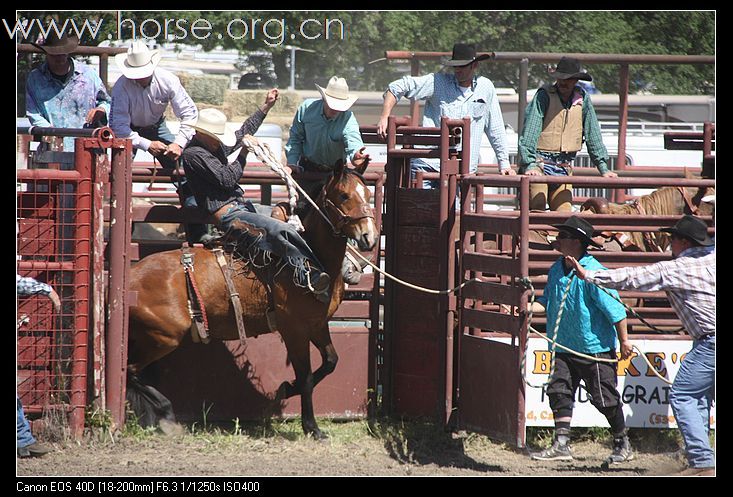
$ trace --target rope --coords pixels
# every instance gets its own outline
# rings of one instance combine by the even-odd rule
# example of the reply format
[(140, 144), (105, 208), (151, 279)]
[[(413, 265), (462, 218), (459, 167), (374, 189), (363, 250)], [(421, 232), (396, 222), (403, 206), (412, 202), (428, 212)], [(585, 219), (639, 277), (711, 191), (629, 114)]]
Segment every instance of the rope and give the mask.
[[(312, 199), (288, 173), (284, 169), (284, 168), (274, 156), (267, 145), (268, 144), (264, 144), (265, 152), (262, 146), (252, 136), (246, 135), (243, 140), (243, 144), (261, 160), (273, 169), (287, 184), (290, 196), (291, 209), (294, 209), (294, 197), (290, 192), (291, 187), (298, 191), (314, 208), (335, 232), (337, 231), (335, 227), (328, 217)], [(435, 290), (411, 284), (392, 275), (375, 265), (361, 254), (357, 249), (348, 244), (347, 247), (355, 255), (359, 257), (376, 271), (382, 274), (386, 277), (404, 286), (426, 293), (437, 295), (447, 295), (461, 289), (471, 283), (482, 281), (478, 278), (474, 278), (465, 282), (458, 286), (447, 290)]]
[(359, 257), (376, 271), (382, 274), (386, 277), (404, 286), (426, 293), (437, 295), (447, 295), (463, 288), (469, 284), (475, 282), (481, 282), (482, 280), (478, 278), (473, 278), (464, 282), (461, 284), (451, 289), (445, 290), (435, 290), (408, 283), (394, 276), (375, 265), (361, 254), (358, 250), (347, 244), (347, 248), (351, 250), (353, 254)]
[(650, 328), (658, 332), (679, 332), (684, 330), (684, 327), (680, 327), (675, 329), (669, 330), (663, 330), (653, 325), (648, 322), (631, 307), (624, 303), (620, 298), (613, 294), (607, 289), (600, 285), (595, 285), (605, 293), (624, 306), (625, 309), (629, 311), (632, 315), (638, 319), (644, 324)]
[(261, 161), (267, 165), (283, 180), (286, 185), (288, 193), (290, 209), (290, 214), (288, 217), (287, 223), (291, 225), (299, 232), (305, 231), (301, 221), (295, 213), (296, 204), (298, 197), (297, 190), (296, 192), (297, 184), (289, 174), (285, 171), (284, 167), (272, 152), (267, 143), (260, 143), (257, 139), (250, 135), (245, 135), (242, 140), (242, 144), (249, 151), (254, 153)]
[[(555, 362), (555, 348), (558, 347), (574, 355), (596, 362), (615, 363), (619, 362), (618, 359), (612, 359), (600, 358), (581, 353), (556, 342), (558, 327), (572, 279), (575, 275), (574, 270), (570, 274), (570, 279), (566, 287), (563, 295), (555, 324), (553, 333), (554, 339), (550, 339), (533, 328), (531, 324), (533, 314), (532, 305), (535, 300), (535, 290), (529, 278), (522, 278), (521, 283), (530, 289), (530, 303), (528, 317), (528, 330), (543, 339), (551, 343), (551, 366), (547, 382), (541, 385), (534, 385), (526, 380), (526, 358), (528, 350), (529, 339), (526, 342), (520, 364), (522, 380), (527, 385), (534, 388), (544, 388), (549, 382), (554, 372)], [(673, 384), (673, 382), (662, 376), (651, 363), (643, 352), (636, 345), (632, 345), (632, 349), (636, 350), (646, 363), (651, 371), (660, 379), (668, 384)], [(607, 290), (599, 286), (602, 289), (611, 295)], [(628, 308), (622, 301), (621, 303)]]

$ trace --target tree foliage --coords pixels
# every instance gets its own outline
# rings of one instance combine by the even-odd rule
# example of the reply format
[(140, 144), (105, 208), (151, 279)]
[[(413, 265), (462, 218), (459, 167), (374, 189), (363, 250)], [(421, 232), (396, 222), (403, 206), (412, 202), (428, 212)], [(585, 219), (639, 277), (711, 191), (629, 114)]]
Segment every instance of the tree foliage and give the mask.
[[(380, 60), (388, 50), (431, 51), (450, 51), (456, 41), (475, 43), (481, 51), (524, 52), (545, 52), (564, 53), (715, 55), (715, 33), (716, 13), (712, 11), (456, 11), (186, 11), (122, 12), (120, 18), (132, 20), (138, 28), (148, 19), (146, 35), (156, 34), (156, 22), (162, 26), (168, 19), (169, 34), (182, 34), (170, 20), (178, 21), (180, 26), (190, 28), (196, 20), (205, 20), (212, 25), (211, 36), (198, 40), (190, 34), (177, 42), (202, 46), (202, 50), (210, 50), (218, 46), (238, 49), (242, 55), (265, 52), (270, 54), (279, 85), (284, 88), (289, 82), (290, 51), (287, 44), (316, 52), (298, 51), (296, 57), (296, 88), (311, 88), (315, 82), (323, 86), (334, 73), (345, 77), (352, 88), (360, 90), (382, 90), (391, 81), (403, 74), (409, 74), (409, 63)], [(707, 94), (715, 92), (715, 67), (710, 65), (630, 65), (630, 92), (647, 91), (660, 94)], [(19, 12), (21, 18), (102, 19), (101, 36), (81, 40), (86, 44), (97, 44), (111, 35), (129, 39), (131, 31), (118, 32), (117, 17), (109, 12)], [(494, 80), (497, 85), (517, 87), (519, 70), (517, 63), (496, 62), (482, 63), (480, 73)], [(594, 64), (587, 67), (598, 89), (607, 93), (618, 92), (618, 66), (609, 64)], [(547, 64), (531, 63), (529, 88), (537, 87), (548, 80)], [(439, 61), (423, 61), (420, 68), (422, 74), (443, 69)], [(327, 40), (323, 29), (329, 19), (333, 30)], [(227, 25), (236, 36), (247, 34), (239, 39), (227, 35)], [(155, 40), (160, 43), (165, 42), (162, 33)], [(268, 22), (269, 30), (266, 34), (262, 27)]]

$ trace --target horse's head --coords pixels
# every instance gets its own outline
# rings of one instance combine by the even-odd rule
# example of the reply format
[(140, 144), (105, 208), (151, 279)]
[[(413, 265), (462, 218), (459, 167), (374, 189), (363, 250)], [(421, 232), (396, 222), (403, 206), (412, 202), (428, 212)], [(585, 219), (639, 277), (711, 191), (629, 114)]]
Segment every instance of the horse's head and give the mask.
[(362, 251), (370, 250), (375, 246), (379, 233), (377, 229), (373, 210), (369, 203), (371, 195), (370, 191), (366, 186), (362, 175), (368, 164), (367, 159), (357, 169), (349, 169), (341, 160), (336, 163), (333, 176), (324, 188), (320, 206), (327, 215), (337, 234), (342, 235), (355, 240)]
[(699, 187), (695, 192), (693, 197), (691, 201), (693, 205), (697, 207), (697, 211), (693, 214), (700, 216), (712, 215), (715, 208), (715, 204), (702, 201), (702, 198), (706, 196), (715, 194), (715, 187)]

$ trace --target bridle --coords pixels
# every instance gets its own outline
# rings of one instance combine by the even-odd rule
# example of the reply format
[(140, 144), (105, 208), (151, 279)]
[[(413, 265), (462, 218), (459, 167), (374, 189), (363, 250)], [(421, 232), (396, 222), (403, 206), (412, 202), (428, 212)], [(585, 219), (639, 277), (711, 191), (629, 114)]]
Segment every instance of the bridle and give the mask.
[[(330, 181), (322, 191), (318, 204), (322, 211), (325, 211), (327, 220), (331, 225), (334, 236), (346, 237), (342, 230), (346, 225), (353, 224), (365, 218), (370, 218), (375, 221), (373, 210), (366, 200), (345, 213), (327, 197), (327, 191)], [(351, 173), (356, 174), (358, 173), (345, 169), (343, 174)]]

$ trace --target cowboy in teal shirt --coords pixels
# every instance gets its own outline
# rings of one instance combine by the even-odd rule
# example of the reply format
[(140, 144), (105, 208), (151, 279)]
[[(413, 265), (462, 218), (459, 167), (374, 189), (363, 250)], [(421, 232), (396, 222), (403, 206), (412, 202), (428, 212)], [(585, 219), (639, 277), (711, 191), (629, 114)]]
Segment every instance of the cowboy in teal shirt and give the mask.
[[(561, 257), (551, 266), (542, 298), (538, 298), (536, 304), (545, 308), (547, 313), (547, 337), (583, 356), (572, 353), (564, 348), (554, 349), (552, 373), (545, 391), (552, 411), (555, 425), (555, 439), (551, 447), (531, 455), (532, 459), (546, 461), (573, 460), (570, 448), (570, 428), (576, 392), (583, 380), (590, 403), (606, 417), (613, 434), (613, 451), (606, 461), (608, 465), (633, 460), (633, 452), (628, 438), (622, 401), (617, 388), (616, 337), (618, 333), (620, 357), (627, 360), (633, 351), (628, 337), (626, 315), (623, 305), (594, 285), (575, 276), (571, 266)], [(586, 251), (589, 245), (600, 247), (593, 239), (593, 226), (580, 216), (572, 216), (562, 224), (552, 225), (559, 230), (555, 248), (565, 256), (571, 256), (579, 260), (581, 266), (590, 269), (606, 269)], [(562, 305), (562, 315), (558, 319)]]
[(340, 112), (334, 117), (329, 119), (324, 114), (323, 99), (308, 99), (303, 102), (296, 112), (290, 131), (290, 136), (285, 148), (288, 165), (297, 167), (303, 156), (313, 163), (332, 168), (338, 159), (351, 161), (358, 150), (364, 146), (359, 129), (359, 124), (351, 111)]
[[(599, 287), (576, 278), (573, 274), (568, 295), (565, 301), (562, 318), (558, 330), (558, 343), (576, 351), (588, 354), (594, 354), (616, 349), (616, 332), (614, 324), (627, 317), (623, 305), (604, 292)], [(547, 337), (553, 339), (553, 333), (562, 297), (571, 275), (566, 273), (562, 257), (550, 268), (544, 294), (536, 300), (547, 309)], [(586, 252), (579, 261), (584, 268), (591, 270), (606, 269), (591, 255)], [(610, 292), (618, 297), (618, 292), (611, 290)]]

